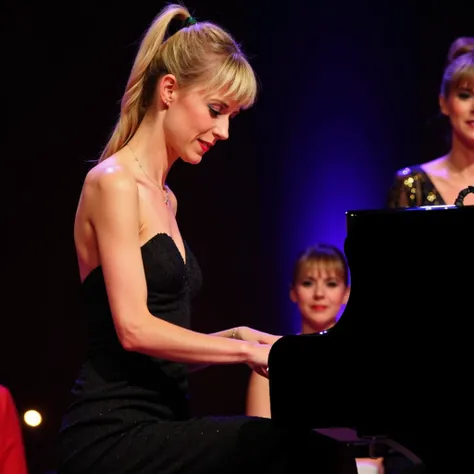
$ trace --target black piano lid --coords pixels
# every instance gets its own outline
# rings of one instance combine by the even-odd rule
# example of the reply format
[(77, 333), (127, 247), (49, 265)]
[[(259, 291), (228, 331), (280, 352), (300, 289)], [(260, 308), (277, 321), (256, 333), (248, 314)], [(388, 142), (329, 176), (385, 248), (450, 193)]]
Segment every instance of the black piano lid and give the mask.
[(464, 455), (458, 448), (464, 440), (459, 434), (467, 427), (472, 428), (472, 406), (474, 399), (474, 385), (472, 381), (472, 364), (474, 360), (474, 336), (471, 327), (474, 316), (474, 206), (447, 206), (390, 209), (352, 210), (346, 212), (347, 234), (344, 247), (351, 274), (351, 295), (339, 322), (327, 332), (311, 335), (288, 335), (277, 341), (270, 352), (269, 367), (272, 418), (283, 423), (299, 424), (321, 430), (344, 428), (352, 429), (362, 438), (383, 437), (401, 445), (431, 467)]
[(433, 211), (445, 211), (445, 210), (457, 212), (471, 212), (474, 210), (474, 206), (466, 206), (444, 205), (436, 205), (432, 206), (409, 207), (401, 208), (379, 209), (368, 209), (350, 210), (346, 211), (346, 218), (350, 219), (351, 217), (366, 216), (391, 215), (394, 214), (403, 214), (408, 212), (413, 213), (419, 213)]
[[(409, 207), (401, 208), (379, 209), (374, 209), (352, 210), (346, 211), (346, 216), (352, 216), (366, 214), (376, 215), (377, 214), (385, 214), (405, 212), (419, 212), (435, 210), (458, 209), (462, 208), (452, 205), (434, 205), (436, 206), (431, 206)], [(464, 207), (470, 207), (468, 206), (461, 206)]]

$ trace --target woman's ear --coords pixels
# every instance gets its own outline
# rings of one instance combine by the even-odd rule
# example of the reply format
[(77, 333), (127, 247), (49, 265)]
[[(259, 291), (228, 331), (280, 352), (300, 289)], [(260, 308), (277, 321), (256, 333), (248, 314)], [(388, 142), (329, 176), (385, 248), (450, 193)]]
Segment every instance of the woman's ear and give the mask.
[(168, 107), (172, 103), (175, 98), (177, 88), (178, 84), (175, 76), (171, 74), (166, 74), (159, 80), (158, 89), (160, 99), (161, 103)]
[(347, 286), (345, 292), (343, 300), (343, 304), (347, 304), (350, 296), (350, 292), (351, 290), (350, 286)]
[(291, 287), (289, 293), (290, 300), (294, 303), (297, 303), (297, 296), (294, 287)]
[(449, 116), (449, 111), (446, 97), (442, 94), (440, 94), (439, 97), (439, 104), (441, 112), (446, 116)]

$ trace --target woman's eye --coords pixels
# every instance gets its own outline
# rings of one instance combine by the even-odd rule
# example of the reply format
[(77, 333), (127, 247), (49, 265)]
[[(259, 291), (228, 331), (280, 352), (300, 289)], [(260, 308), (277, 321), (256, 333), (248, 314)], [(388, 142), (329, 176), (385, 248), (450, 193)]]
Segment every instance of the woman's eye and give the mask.
[(208, 106), (210, 112), (213, 117), (216, 117), (220, 115), (220, 111), (213, 108), (214, 107)]

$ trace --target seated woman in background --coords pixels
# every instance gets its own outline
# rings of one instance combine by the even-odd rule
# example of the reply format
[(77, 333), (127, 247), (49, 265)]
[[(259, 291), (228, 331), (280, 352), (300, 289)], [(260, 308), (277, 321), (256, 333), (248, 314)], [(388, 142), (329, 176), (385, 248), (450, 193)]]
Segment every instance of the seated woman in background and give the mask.
[[(290, 288), (290, 298), (298, 307), (301, 318), (301, 334), (307, 334), (321, 332), (330, 328), (335, 324), (349, 298), (350, 290), (348, 265), (344, 255), (337, 247), (329, 244), (318, 244), (305, 250), (295, 262)], [(250, 377), (247, 394), (246, 415), (271, 418), (269, 384), (268, 379), (253, 372)], [(379, 474), (383, 473), (383, 461), (379, 459), (364, 459), (357, 459), (358, 471), (362, 473)]]
[[(388, 207), (392, 208), (440, 205), (453, 205), (460, 191), (474, 184), (474, 38), (462, 37), (453, 42), (448, 53), (447, 64), (443, 74), (439, 102), (442, 114), (448, 117), (451, 127), (451, 149), (446, 155), (432, 161), (404, 168), (398, 171), (389, 193)], [(464, 205), (474, 205), (474, 194), (465, 197)]]

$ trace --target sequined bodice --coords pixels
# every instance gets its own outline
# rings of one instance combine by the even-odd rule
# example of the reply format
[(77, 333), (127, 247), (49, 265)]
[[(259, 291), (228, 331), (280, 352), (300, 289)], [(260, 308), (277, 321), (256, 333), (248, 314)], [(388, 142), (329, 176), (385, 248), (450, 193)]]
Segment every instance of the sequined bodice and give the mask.
[(419, 164), (414, 166), (404, 168), (398, 171), (389, 192), (388, 204), (388, 208), (429, 206), (440, 205), (446, 205), (440, 194), (427, 174)]

